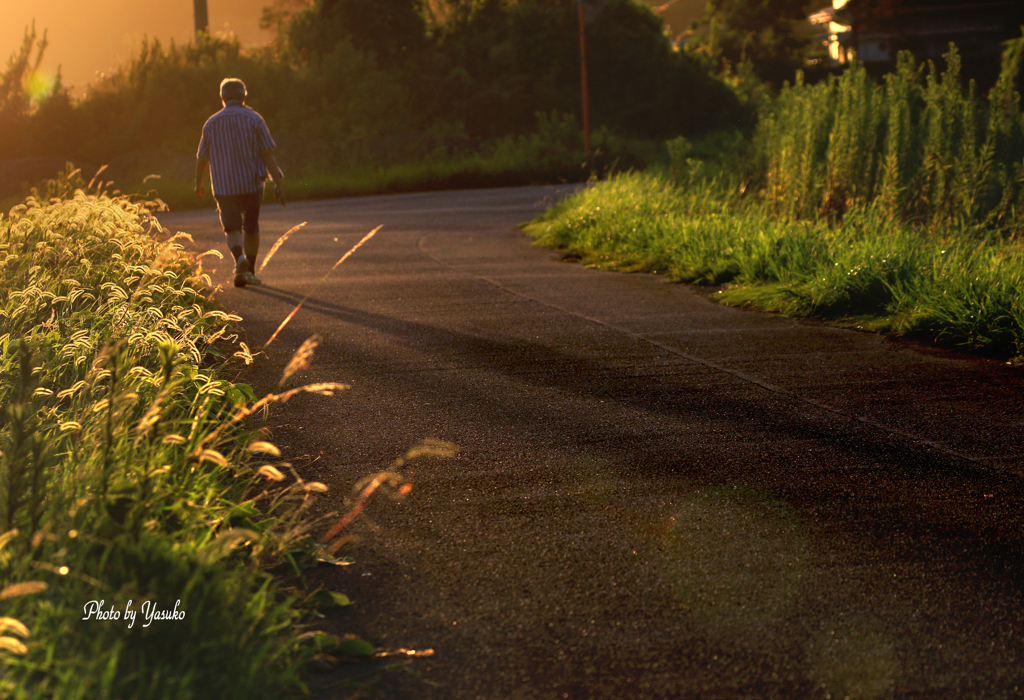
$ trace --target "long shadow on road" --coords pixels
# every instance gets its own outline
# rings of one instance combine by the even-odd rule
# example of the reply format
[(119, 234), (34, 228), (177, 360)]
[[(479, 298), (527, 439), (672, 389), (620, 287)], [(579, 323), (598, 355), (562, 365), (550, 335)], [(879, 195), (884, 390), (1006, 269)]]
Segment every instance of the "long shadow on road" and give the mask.
[[(768, 647), (744, 651), (729, 684), (706, 667), (699, 676), (708, 698), (742, 692), (793, 697), (814, 696), (814, 681), (807, 674), (807, 649), (821, 643), (793, 607), (844, 591), (837, 626), (846, 654), (871, 654), (874, 643), (890, 650), (882, 672), (824, 655), (818, 675), (861, 688), (848, 675), (880, 673), (883, 696), (897, 685), (886, 665), (922, 654), (907, 648), (898, 654), (878, 598), (900, 600), (917, 614), (966, 607), (977, 628), (952, 628), (943, 620), (932, 644), (982, 650), (986, 641), (1020, 628), (1024, 486), (1021, 479), (778, 396), (658, 350), (639, 372), (631, 359), (653, 351), (625, 339), (609, 361), (527, 340), (474, 334), (310, 298), (304, 309), (331, 320), (319, 352), (333, 372), (352, 372), (352, 376), (313, 376), (374, 385), (370, 397), (399, 397), (407, 407), (429, 406), (447, 425), (480, 427), (482, 415), (521, 442), (561, 453), (600, 454), (598, 462), (578, 461), (525, 473), (499, 468), (502, 437), (489, 429), (439, 434), (468, 448), (456, 471), (420, 476), (413, 506), (375, 513), (380, 530), (363, 534), (389, 543), (356, 556), (374, 563), (375, 585), (324, 578), (360, 601), (371, 615), (394, 595), (423, 598), (423, 591), (402, 590), (410, 569), (434, 570), (453, 540), (465, 542), (504, 521), (528, 547), (503, 546), (465, 556), (460, 568), (505, 557), (505, 568), (538, 556), (567, 533), (533, 527), (554, 504), (523, 502), (540, 480), (549, 493), (574, 492), (572, 507), (603, 517), (619, 537), (638, 538), (661, 559), (660, 573), (642, 588), (657, 590), (697, 621), (688, 638), (701, 637), (711, 657), (739, 657), (722, 640), (750, 634)], [(449, 667), (454, 650), (467, 641), (450, 639), (445, 662), (419, 663), (425, 679), (443, 683), (442, 688), (402, 677), (387, 677), (378, 692), (443, 697), (471, 697)], [(568, 687), (574, 697), (629, 695), (617, 681), (598, 693), (587, 665), (555, 663), (539, 650), (520, 659), (518, 668), (533, 668), (530, 678), (583, 674)], [(347, 453), (346, 436), (328, 428), (314, 398), (289, 410), (290, 422), (304, 422), (303, 449), (330, 454)], [(678, 634), (659, 639), (654, 652), (650, 633), (638, 653), (674, 659), (677, 674), (664, 692), (694, 693), (690, 653), (678, 658)], [(496, 674), (488, 698), (536, 685), (490, 660), (475, 674)], [(657, 629), (662, 612), (631, 597), (601, 614), (613, 619), (636, 618)], [(470, 500), (458, 516), (486, 526), (466, 535), (466, 527), (431, 521), (454, 490)], [(556, 394), (629, 419), (616, 422), (546, 408), (544, 398)], [(382, 629), (401, 635), (396, 619), (340, 618), (338, 631), (355, 628), (379, 642)], [(640, 485), (658, 482), (669, 499), (653, 512), (638, 511), (629, 494)], [(644, 678), (643, 668), (591, 648), (589, 664), (607, 663), (625, 678)], [(459, 586), (450, 573), (432, 583), (462, 591), (458, 612), (472, 620), (472, 586)], [(423, 637), (423, 625), (413, 625), (423, 643), (440, 647), (452, 631), (439, 626)], [(492, 629), (475, 642), (492, 652), (514, 642)], [(341, 490), (361, 474), (319, 471), (315, 475)], [(513, 385), (520, 405), (495, 403), (492, 392), (497, 385)], [(255, 292), (295, 304), (299, 295), (264, 287)], [(371, 425), (353, 431), (361, 444), (378, 442)], [(800, 575), (779, 571), (776, 559), (793, 559)], [(251, 323), (249, 337), (267, 337), (273, 328)], [(286, 358), (280, 357), (260, 369), (272, 377)], [(554, 634), (547, 644), (564, 644), (576, 635)], [(1018, 652), (1007, 646), (999, 651), (1011, 665)], [(480, 664), (478, 648), (458, 655)], [(694, 522), (720, 520), (702, 534)], [(850, 582), (850, 562), (866, 579)], [(381, 565), (393, 548), (400, 551), (390, 567)], [(963, 600), (963, 591), (985, 592), (975, 601)], [(490, 580), (488, 596), (508, 588)], [(892, 581), (865, 570), (880, 567)], [(741, 576), (743, 567), (758, 572), (752, 579)], [(868, 619), (846, 618), (857, 610)], [(407, 430), (407, 441), (423, 436)], [(939, 672), (929, 657), (928, 672)]]
[[(353, 484), (426, 436), (450, 440), (463, 448), (457, 458), (406, 464), (415, 489), (405, 501), (376, 500), (350, 531), (362, 539), (345, 546), (355, 565), (314, 571), (311, 580), (350, 595), (354, 604), (324, 621), (333, 632), (356, 632), (378, 646), (435, 650), (402, 671), (365, 678), (365, 695), (381, 698), (1019, 698), (1024, 684), (1024, 496), (1015, 438), (1020, 379), (961, 363), (923, 362), (885, 351), (862, 336), (727, 310), (647, 277), (610, 275), (554, 263), (511, 227), (529, 216), (540, 190), (510, 190), (315, 203), (292, 213), (311, 222), (274, 263), (275, 279), (302, 291), (336, 257), (323, 255), (386, 219), (389, 228), (312, 297), (245, 378), (260, 391), (273, 391), (291, 352), (313, 333), (324, 337), (313, 366), (293, 382), (344, 381), (353, 389), (331, 399), (303, 394), (270, 411), (273, 439), (306, 477), (331, 486), (322, 508), (338, 509)], [(271, 287), (226, 292), (226, 304), (244, 316), (250, 346), (259, 347), (303, 295)], [(349, 697), (354, 687), (338, 685), (365, 666), (324, 676), (324, 697)], [(991, 451), (983, 443), (991, 431), (1005, 432)]]

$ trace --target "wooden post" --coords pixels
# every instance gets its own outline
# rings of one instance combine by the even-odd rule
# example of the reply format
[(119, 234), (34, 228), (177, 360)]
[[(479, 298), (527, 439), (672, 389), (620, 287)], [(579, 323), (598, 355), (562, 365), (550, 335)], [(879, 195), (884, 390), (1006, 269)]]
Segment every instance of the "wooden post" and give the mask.
[(209, 26), (207, 0), (193, 0), (195, 29), (196, 33), (202, 32), (209, 33)]
[(588, 91), (585, 22), (583, 0), (577, 0), (579, 32), (582, 110), (583, 128), (584, 148), (585, 154), (590, 152), (589, 98)]

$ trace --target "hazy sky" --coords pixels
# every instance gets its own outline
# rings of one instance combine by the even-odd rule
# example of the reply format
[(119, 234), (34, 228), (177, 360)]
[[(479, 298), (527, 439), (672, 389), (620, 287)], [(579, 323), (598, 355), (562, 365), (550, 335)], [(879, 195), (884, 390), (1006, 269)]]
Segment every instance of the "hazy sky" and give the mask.
[[(44, 29), (48, 31), (49, 46), (45, 53), (43, 68), (52, 74), (60, 64), (65, 85), (76, 86), (76, 93), (99, 72), (104, 72), (129, 60), (137, 51), (145, 35), (165, 43), (173, 39), (178, 42), (188, 41), (194, 26), (192, 0), (0, 0), (0, 65), (5, 67), (10, 56), (20, 45), (26, 28), (35, 20), (36, 32), (41, 36)], [(271, 34), (258, 29), (262, 9), (269, 0), (208, 0), (210, 27), (212, 32), (232, 30), (244, 44), (262, 44), (270, 40)]]

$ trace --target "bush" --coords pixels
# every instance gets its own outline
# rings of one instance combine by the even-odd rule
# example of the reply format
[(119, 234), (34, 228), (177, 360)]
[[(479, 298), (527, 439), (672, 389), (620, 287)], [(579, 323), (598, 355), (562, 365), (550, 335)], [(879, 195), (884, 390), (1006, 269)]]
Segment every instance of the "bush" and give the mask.
[(1014, 84), (1024, 49), (1024, 38), (1011, 42), (1004, 54), (1002, 75), (984, 104), (975, 97), (973, 82), (964, 90), (959, 77), (959, 56), (953, 45), (945, 58), (946, 70), (940, 74), (931, 62), (919, 68), (909, 53), (900, 53), (896, 71), (886, 76), (882, 86), (872, 82), (862, 64), (855, 63), (839, 77), (809, 87), (798, 77), (795, 85), (785, 87), (767, 112), (761, 116), (755, 139), (767, 199), (776, 212), (799, 217), (840, 216), (853, 207), (872, 203), (887, 215), (932, 229), (971, 224), (1017, 233), (1024, 224), (1019, 213), (1024, 202), (1024, 125)]

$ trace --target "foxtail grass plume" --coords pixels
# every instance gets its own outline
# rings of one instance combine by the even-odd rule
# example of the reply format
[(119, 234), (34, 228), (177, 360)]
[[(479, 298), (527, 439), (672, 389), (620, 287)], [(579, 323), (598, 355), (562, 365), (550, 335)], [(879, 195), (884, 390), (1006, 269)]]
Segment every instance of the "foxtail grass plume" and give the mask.
[(305, 341), (295, 353), (287, 365), (279, 382), (279, 387), (282, 387), (288, 379), (296, 373), (309, 368), (313, 358), (315, 348), (317, 347), (321, 340), (320, 335), (313, 335)]
[(262, 466), (258, 469), (257, 474), (277, 482), (283, 481), (285, 477), (282, 472), (272, 465), (267, 464)]
[(29, 595), (41, 592), (47, 589), (47, 583), (40, 581), (30, 581), (11, 585), (4, 588), (0, 593), (0, 600), (25, 595)]
[[(96, 182), (99, 177), (109, 166), (105, 164), (99, 168), (90, 180), (86, 188), (88, 190), (92, 189), (93, 186)], [(101, 180), (98, 186), (102, 185), (102, 180)]]
[(281, 457), (281, 452), (277, 447), (271, 443), (264, 441), (256, 441), (249, 444), (245, 449), (250, 452), (268, 454), (274, 457)]
[(330, 270), (315, 284), (313, 288), (299, 303), (283, 321), (264, 345), (263, 348), (267, 347), (275, 340), (278, 335), (296, 314), (303, 304), (313, 293), (321, 283), (325, 281), (330, 274), (341, 264), (365, 243), (371, 239), (384, 225), (379, 225), (366, 235), (338, 260)]
[(291, 235), (299, 230), (306, 225), (307, 222), (303, 222), (290, 229), (277, 240), (265, 256), (262, 263), (259, 268), (258, 272), (262, 272), (277, 251)]

